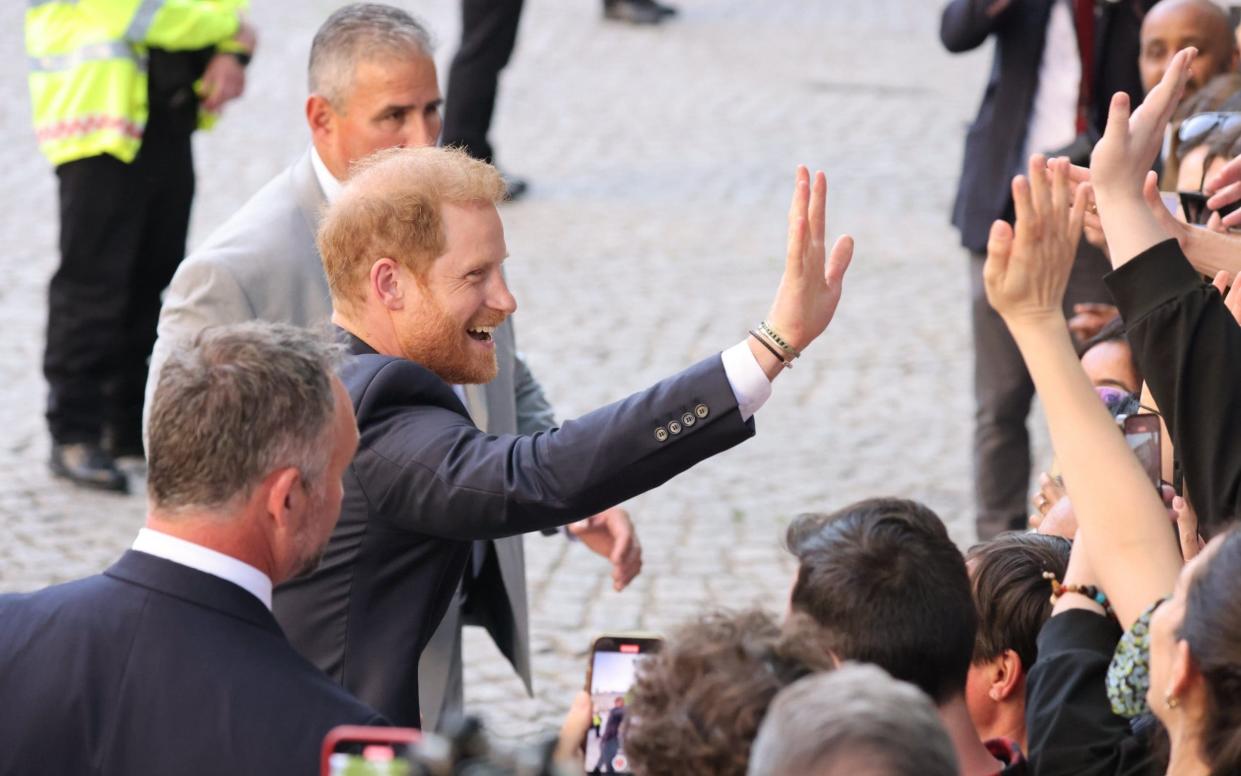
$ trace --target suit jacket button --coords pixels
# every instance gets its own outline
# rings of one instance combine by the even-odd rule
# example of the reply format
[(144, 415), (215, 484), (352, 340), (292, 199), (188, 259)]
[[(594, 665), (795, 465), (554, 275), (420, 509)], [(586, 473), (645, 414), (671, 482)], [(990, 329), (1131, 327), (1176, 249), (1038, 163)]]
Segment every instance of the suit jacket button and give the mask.
[(665, 442), (669, 437), (668, 430), (661, 426), (655, 428), (654, 435), (658, 442)]
[(675, 435), (680, 433), (682, 429), (681, 423), (675, 420), (673, 420), (668, 423), (667, 428), (669, 433)]
[(685, 412), (681, 418), (681, 423), (687, 428), (691, 427), (698, 421), (694, 414), (690, 412)]
[(709, 409), (707, 405), (703, 404), (698, 404), (694, 409), (695, 415), (700, 419), (705, 419), (709, 413)]

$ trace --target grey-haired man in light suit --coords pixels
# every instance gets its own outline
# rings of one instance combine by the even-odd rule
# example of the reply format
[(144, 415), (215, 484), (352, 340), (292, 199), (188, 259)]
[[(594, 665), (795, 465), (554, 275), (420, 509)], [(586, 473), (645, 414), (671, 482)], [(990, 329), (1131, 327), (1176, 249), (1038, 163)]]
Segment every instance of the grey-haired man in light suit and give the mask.
[[(352, 162), (385, 147), (436, 145), (441, 129), (441, 100), (428, 32), (421, 24), (399, 8), (362, 2), (338, 10), (320, 28), (311, 49), (310, 92), (305, 109), (313, 144), (297, 162), (266, 185), (182, 264), (170, 284), (162, 309), (147, 388), (148, 407), (160, 367), (172, 346), (208, 326), (257, 319), (311, 326), (327, 323), (332, 306), (315, 238), (321, 210), (335, 196)], [(477, 542), (456, 606), (451, 607), (425, 651), (420, 666), (420, 695), (424, 729), (436, 728), (445, 713), (462, 706), (461, 626), (467, 623), (485, 626), (528, 688), (532, 689), (523, 541), (516, 537)], [(478, 426), (490, 432), (530, 434), (555, 426), (554, 412), (516, 348), (512, 325), (507, 322), (494, 333), (499, 370), (496, 379), (485, 386), (464, 386), (461, 393)], [(641, 550), (626, 511), (615, 507), (569, 528), (570, 533), (613, 563), (614, 588), (621, 589), (641, 570)]]

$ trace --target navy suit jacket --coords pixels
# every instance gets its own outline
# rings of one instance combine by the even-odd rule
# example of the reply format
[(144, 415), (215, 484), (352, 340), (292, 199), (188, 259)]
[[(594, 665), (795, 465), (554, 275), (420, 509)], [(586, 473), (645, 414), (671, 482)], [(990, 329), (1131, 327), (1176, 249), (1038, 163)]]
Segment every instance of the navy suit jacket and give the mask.
[[(1012, 221), (1011, 182), (1014, 175), (1025, 170), (1027, 160), (1022, 156), (1038, 81), (1052, 0), (1012, 0), (1005, 10), (992, 17), (985, 12), (996, 0), (951, 0), (942, 11), (940, 35), (943, 45), (953, 54), (978, 48), (990, 37), (995, 37), (995, 51), (984, 95), (977, 116), (966, 135), (962, 172), (951, 221), (960, 230), (962, 243), (969, 251), (984, 253), (991, 224), (998, 218)], [(1139, 29), (1142, 17), (1155, 0), (1122, 0), (1096, 3), (1094, 97), (1090, 106), (1088, 136), (1097, 137), (1096, 128), (1104, 126), (1107, 107), (1113, 92), (1126, 91), (1135, 107), (1142, 98), (1137, 58)], [(1047, 154), (1061, 149), (1032, 149)]]
[(319, 569), (276, 589), (275, 613), (294, 645), (317, 666), (398, 725), (420, 726), (417, 667), (420, 654), (450, 604), (469, 557), (471, 540), (509, 536), (573, 522), (653, 488), (697, 463), (754, 435), (753, 420), (742, 422), (734, 394), (717, 355), (628, 398), (533, 436), (488, 435), (478, 429), (448, 384), (416, 362), (377, 354), (361, 340), (349, 337), (352, 356), (340, 372), (357, 415), (361, 446), (346, 472), (343, 510)]
[(252, 594), (226, 580), (132, 549), (103, 574), (27, 594), (0, 596), (0, 775), (62, 774), (215, 776), (233, 774), (306, 776), (317, 772), (323, 736), (339, 724), (384, 724), (381, 717), (339, 687), (293, 650), (269, 611)]

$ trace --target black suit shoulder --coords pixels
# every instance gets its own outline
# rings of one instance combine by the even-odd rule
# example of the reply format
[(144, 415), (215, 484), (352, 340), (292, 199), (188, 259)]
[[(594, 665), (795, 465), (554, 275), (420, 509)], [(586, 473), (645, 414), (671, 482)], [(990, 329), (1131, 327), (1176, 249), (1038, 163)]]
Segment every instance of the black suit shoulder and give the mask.
[[(168, 592), (108, 573), (27, 595), (0, 598), (0, 698), (24, 713), (0, 715), (0, 773), (58, 773), (299, 774), (316, 772), (322, 738), (334, 725), (378, 723), (380, 718), (294, 652), (263, 605), (251, 596), (252, 608), (229, 611), (217, 603), (250, 594), (225, 581), (180, 566), (177, 577), (200, 583), (207, 596), (197, 601), (191, 591)], [(150, 568), (177, 565), (147, 556), (138, 561)]]

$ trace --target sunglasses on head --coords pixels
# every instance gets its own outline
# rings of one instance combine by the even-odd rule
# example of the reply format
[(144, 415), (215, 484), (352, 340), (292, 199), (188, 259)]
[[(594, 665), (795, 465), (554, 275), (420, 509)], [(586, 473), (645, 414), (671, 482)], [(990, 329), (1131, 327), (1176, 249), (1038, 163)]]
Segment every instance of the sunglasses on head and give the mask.
[(1182, 121), (1177, 131), (1177, 135), (1180, 145), (1194, 145), (1200, 142), (1208, 135), (1218, 129), (1222, 132), (1229, 132), (1241, 124), (1241, 112), (1228, 112), (1216, 111), (1195, 114)]

